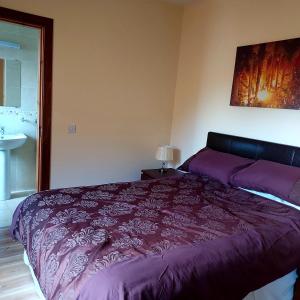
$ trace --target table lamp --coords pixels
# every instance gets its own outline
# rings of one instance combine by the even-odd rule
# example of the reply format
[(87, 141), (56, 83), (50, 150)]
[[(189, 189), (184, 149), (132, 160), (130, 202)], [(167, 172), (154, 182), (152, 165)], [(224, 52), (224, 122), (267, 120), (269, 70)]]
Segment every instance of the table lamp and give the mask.
[(166, 163), (173, 160), (173, 150), (174, 150), (171, 146), (167, 145), (163, 145), (165, 146), (159, 146), (156, 152), (156, 159), (162, 162), (161, 173), (167, 172), (166, 171)]

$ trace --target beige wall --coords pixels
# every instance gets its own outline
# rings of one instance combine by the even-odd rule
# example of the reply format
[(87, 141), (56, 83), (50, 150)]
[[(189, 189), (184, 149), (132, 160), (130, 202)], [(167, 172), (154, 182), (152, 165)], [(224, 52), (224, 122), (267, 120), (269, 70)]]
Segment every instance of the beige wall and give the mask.
[(290, 38), (300, 37), (300, 21), (299, 16), (300, 4), (298, 0), (207, 0), (202, 0), (195, 4), (186, 6), (183, 20), (182, 37), (172, 130), (171, 143), (181, 149), (181, 159), (183, 160), (205, 144), (207, 131), (214, 131), (289, 144), (300, 146), (300, 111), (291, 110), (229, 107), (236, 48), (237, 46)]
[[(181, 34), (182, 7), (157, 0), (92, 0), (86, 1), (0, 0), (0, 5), (53, 18), (55, 23), (54, 34), (53, 133), (51, 186), (55, 187), (102, 183), (114, 181), (139, 179), (139, 169), (159, 166), (154, 157), (156, 146), (170, 142), (181, 150), (181, 161), (205, 144), (207, 132), (211, 130), (300, 146), (299, 132), (300, 126), (300, 112), (291, 110), (229, 107), (236, 46), (296, 37), (300, 36), (300, 22), (298, 16), (300, 5), (298, 0), (250, 0), (206, 0), (196, 1), (185, 7)], [(71, 123), (77, 123), (77, 135), (67, 135), (67, 126)], [(178, 72), (177, 67), (179, 47), (180, 49)], [(176, 103), (173, 109), (174, 93)], [(176, 75), (177, 83), (175, 92)]]
[[(49, 17), (54, 19), (54, 45), (53, 122), (51, 187), (69, 186), (101, 183), (114, 181), (139, 179), (140, 169), (159, 166), (154, 157), (157, 145), (169, 143), (180, 37), (182, 11), (181, 7), (155, 0), (51, 0), (1, 0), (0, 5), (10, 8)], [(67, 125), (76, 122), (77, 128), (77, 135), (67, 135)]]

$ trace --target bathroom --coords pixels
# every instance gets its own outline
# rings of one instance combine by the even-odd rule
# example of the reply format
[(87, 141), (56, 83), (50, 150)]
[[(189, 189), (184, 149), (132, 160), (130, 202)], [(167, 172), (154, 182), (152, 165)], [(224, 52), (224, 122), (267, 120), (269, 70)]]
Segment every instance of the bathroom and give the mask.
[[(37, 188), (37, 153), (39, 97), (39, 85), (40, 39), (40, 29), (2, 21), (0, 23), (0, 227), (5, 227), (10, 225), (13, 212), (18, 204), (27, 196), (35, 192)], [(16, 142), (15, 145), (8, 147), (6, 141), (11, 138), (11, 142)]]

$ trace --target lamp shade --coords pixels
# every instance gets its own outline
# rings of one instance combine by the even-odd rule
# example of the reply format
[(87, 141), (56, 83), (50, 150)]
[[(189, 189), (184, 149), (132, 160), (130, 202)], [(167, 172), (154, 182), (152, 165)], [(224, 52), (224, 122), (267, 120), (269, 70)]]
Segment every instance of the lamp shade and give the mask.
[(160, 161), (172, 161), (173, 159), (173, 148), (170, 146), (166, 145), (164, 146), (159, 146), (156, 153), (156, 159)]

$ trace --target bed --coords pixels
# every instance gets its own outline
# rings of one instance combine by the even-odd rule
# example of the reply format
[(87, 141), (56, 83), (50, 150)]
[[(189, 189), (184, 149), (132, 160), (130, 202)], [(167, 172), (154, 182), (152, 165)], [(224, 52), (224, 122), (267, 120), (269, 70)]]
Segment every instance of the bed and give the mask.
[[(23, 243), (29, 263), (46, 299), (110, 300), (129, 299), (228, 299), (232, 300), (251, 299), (277, 299), (267, 297), (279, 287), (285, 289), (286, 299), (291, 299), (297, 271), (300, 261), (300, 212), (293, 207), (273, 201), (237, 188), (225, 185), (211, 177), (187, 173), (164, 179), (61, 189), (41, 192), (30, 196), (20, 204), (15, 212), (11, 228), (12, 235)], [(253, 159), (263, 159), (300, 167), (300, 148), (209, 132), (206, 145), (214, 150)]]

